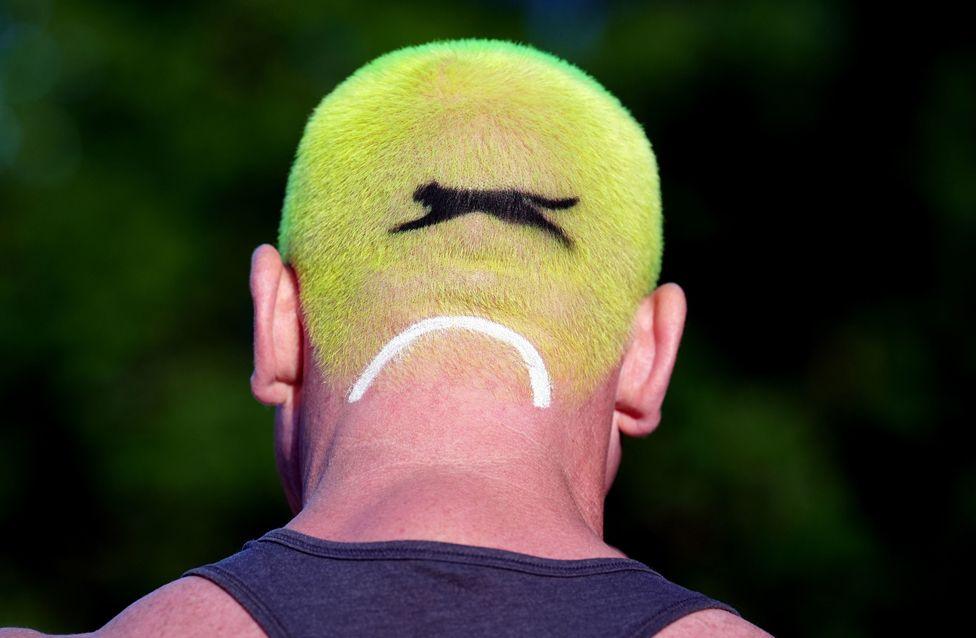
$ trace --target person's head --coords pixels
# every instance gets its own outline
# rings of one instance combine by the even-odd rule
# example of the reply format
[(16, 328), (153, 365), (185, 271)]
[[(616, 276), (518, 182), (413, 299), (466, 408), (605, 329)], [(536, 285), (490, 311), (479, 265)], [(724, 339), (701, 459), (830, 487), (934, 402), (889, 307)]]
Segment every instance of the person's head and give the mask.
[[(322, 100), (307, 125), (289, 178), (278, 242), (285, 269), (270, 246), (256, 251), (252, 276), (256, 313), (256, 366), (251, 385), (258, 400), (298, 410), (295, 388), (301, 384), (303, 366), (311, 364), (329, 391), (354, 402), (378, 386), (408, 393), (420, 376), (472, 376), (499, 401), (520, 402), (528, 410), (582, 406), (600, 391), (616, 410), (613, 428), (641, 436), (655, 427), (683, 325), (685, 303), (680, 288), (665, 285), (652, 297), (662, 261), (662, 218), (656, 160), (643, 130), (617, 99), (576, 67), (532, 48), (498, 41), (464, 40), (410, 47), (382, 56), (358, 70)], [(540, 399), (540, 383), (530, 386), (531, 361), (539, 361), (551, 399)], [(303, 342), (309, 362), (286, 345)], [(485, 346), (504, 337), (509, 341), (504, 348)], [(397, 337), (408, 348), (390, 350)]]

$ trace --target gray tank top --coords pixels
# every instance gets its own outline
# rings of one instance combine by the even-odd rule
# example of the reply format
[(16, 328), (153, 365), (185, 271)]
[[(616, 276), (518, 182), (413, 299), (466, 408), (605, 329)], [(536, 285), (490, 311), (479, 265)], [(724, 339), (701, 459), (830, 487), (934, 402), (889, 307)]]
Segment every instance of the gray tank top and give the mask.
[(338, 636), (463, 636), (467, 637), (540, 636), (594, 636), (649, 637), (675, 620), (699, 610), (714, 608), (738, 614), (732, 607), (672, 583), (635, 559), (597, 558), (570, 560), (544, 558), (502, 550), (434, 541), (406, 540), (371, 542), (338, 542), (318, 539), (287, 529), (276, 529), (245, 545), (241, 551), (216, 563), (184, 573), (212, 580), (242, 605), (270, 638)]

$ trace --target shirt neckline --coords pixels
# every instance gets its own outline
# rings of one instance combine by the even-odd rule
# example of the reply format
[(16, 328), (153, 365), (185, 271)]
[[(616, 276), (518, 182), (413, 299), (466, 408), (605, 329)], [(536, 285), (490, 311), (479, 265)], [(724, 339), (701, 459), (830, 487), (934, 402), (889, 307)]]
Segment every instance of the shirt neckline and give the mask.
[(576, 559), (559, 559), (543, 557), (496, 548), (469, 545), (440, 541), (408, 539), (350, 542), (318, 538), (287, 528), (278, 528), (265, 533), (258, 541), (276, 543), (307, 554), (334, 559), (357, 560), (431, 560), (456, 563), (472, 564), (544, 575), (565, 576), (581, 576), (621, 571), (641, 571), (661, 576), (642, 562), (628, 558), (599, 557)]

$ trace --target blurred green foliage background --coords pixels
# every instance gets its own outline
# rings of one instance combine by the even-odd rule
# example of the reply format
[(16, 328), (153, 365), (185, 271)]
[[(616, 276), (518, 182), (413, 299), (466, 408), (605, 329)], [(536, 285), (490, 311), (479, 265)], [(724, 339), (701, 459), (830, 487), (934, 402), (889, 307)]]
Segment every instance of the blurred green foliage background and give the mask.
[(221, 558), (289, 517), (272, 466), (271, 411), (249, 397), (251, 316), (246, 282), (251, 249), (274, 240), (288, 166), (308, 114), (322, 96), (359, 65), (392, 48), (448, 37), (497, 37), (531, 43), (577, 62), (619, 96), (646, 128), (660, 159), (666, 220), (664, 279), (683, 284), (689, 299), (689, 322), (661, 429), (647, 440), (627, 441), (620, 478), (608, 501), (607, 540), (680, 583), (726, 600), (762, 627), (784, 636), (848, 636), (919, 630), (966, 601), (976, 519), (976, 475), (968, 384), (974, 379), (973, 299), (976, 184), (976, 59), (971, 21), (939, 3), (867, 5), (796, 0), (748, 2), (433, 1), (411, 2), (0, 2), (0, 540), (0, 622), (54, 631), (94, 630), (130, 602), (194, 566)]

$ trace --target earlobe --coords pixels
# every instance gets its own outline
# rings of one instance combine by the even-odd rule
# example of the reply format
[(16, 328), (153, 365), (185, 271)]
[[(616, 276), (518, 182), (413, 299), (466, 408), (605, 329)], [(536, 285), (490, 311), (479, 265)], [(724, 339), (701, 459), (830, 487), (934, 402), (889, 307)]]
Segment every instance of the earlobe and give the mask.
[(661, 407), (669, 384), (685, 322), (686, 306), (684, 293), (678, 285), (670, 283), (661, 286), (652, 294), (644, 298), (635, 313), (632, 340), (624, 356), (618, 381), (614, 419), (615, 426), (626, 435), (639, 437), (649, 435), (659, 424)]
[(256, 399), (267, 405), (280, 405), (288, 401), (301, 380), (302, 362), (302, 338), (297, 277), (292, 269), (284, 265), (276, 249), (264, 243), (253, 252), (251, 263), (250, 286), (254, 307), (254, 371), (251, 378), (251, 390)]

